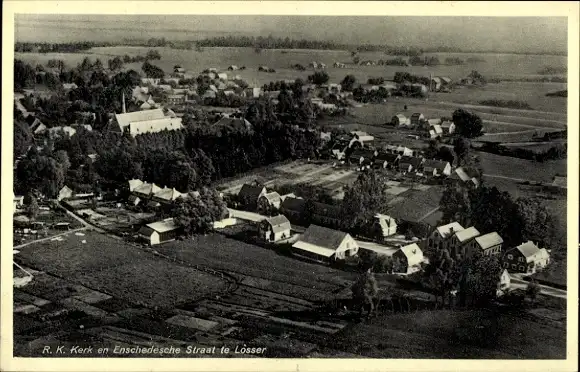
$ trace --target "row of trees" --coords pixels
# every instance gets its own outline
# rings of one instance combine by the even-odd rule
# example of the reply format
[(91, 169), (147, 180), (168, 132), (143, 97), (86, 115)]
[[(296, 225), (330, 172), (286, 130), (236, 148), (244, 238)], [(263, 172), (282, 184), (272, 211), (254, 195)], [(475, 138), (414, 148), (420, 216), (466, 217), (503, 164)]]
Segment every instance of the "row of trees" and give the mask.
[(94, 47), (99, 46), (103, 46), (102, 42), (98, 44), (93, 42), (79, 42), (57, 43), (37, 43), (19, 42), (15, 42), (15, 52), (27, 52), (50, 53), (74, 53), (88, 50)]

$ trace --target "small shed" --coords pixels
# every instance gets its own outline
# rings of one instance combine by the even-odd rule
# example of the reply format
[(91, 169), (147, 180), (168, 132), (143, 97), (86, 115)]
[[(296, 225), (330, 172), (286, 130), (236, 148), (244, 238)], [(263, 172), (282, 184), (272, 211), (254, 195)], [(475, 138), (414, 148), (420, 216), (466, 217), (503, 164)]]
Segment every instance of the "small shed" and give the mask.
[(138, 235), (143, 239), (149, 242), (150, 245), (154, 245), (174, 240), (179, 235), (180, 229), (174, 222), (173, 218), (169, 218), (164, 220), (148, 224), (144, 226), (139, 230)]
[(391, 118), (391, 125), (397, 127), (406, 125), (407, 121), (407, 118), (402, 114), (397, 114)]

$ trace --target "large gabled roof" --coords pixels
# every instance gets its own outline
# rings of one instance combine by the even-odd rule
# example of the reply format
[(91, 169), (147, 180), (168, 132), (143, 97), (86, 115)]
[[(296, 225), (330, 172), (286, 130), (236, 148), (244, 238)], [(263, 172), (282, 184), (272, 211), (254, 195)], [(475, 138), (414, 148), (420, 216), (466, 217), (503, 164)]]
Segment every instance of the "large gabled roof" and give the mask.
[(464, 230), (463, 226), (462, 226), (457, 222), (452, 222), (450, 223), (442, 226), (438, 226), (436, 229), (441, 236), (445, 238), (459, 231), (460, 231)]
[(344, 232), (323, 227), (316, 225), (310, 225), (302, 235), (299, 240), (299, 242), (306, 243), (310, 245), (319, 247), (335, 252), (343, 241), (349, 234)]
[(133, 122), (149, 121), (152, 120), (163, 119), (165, 116), (162, 109), (154, 109), (152, 110), (148, 110), (132, 112), (129, 113), (115, 114), (115, 117), (119, 126), (123, 129), (128, 126)]

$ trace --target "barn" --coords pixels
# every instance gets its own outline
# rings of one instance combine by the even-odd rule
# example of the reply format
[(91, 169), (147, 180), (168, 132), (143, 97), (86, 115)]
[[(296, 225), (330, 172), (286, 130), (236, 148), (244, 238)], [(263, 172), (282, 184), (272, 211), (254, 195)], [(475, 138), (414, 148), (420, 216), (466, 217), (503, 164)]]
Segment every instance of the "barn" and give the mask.
[(138, 233), (139, 237), (149, 242), (150, 245), (154, 245), (170, 241), (175, 240), (181, 231), (181, 229), (174, 222), (173, 218), (169, 218), (164, 220), (148, 224), (144, 226), (140, 229)]

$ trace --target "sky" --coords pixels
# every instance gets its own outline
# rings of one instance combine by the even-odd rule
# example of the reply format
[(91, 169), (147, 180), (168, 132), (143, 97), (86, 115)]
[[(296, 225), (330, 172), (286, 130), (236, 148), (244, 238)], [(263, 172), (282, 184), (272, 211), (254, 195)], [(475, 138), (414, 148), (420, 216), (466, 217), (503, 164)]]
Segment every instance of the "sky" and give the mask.
[(175, 15), (33, 15), (16, 15), (15, 26), (16, 41), (35, 41), (58, 42), (85, 40), (96, 41), (112, 41), (124, 38), (147, 38), (164, 36), (168, 39), (181, 40), (227, 35), (272, 36), (337, 41), (343, 43), (362, 44), (360, 43), (424, 47), (452, 46), (467, 50), (497, 50), (507, 52), (565, 52), (567, 48), (567, 19), (563, 17), (420, 17), (398, 16), (385, 17), (323, 16), (261, 16)]

